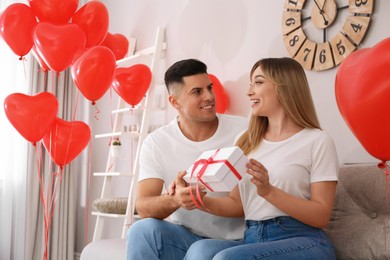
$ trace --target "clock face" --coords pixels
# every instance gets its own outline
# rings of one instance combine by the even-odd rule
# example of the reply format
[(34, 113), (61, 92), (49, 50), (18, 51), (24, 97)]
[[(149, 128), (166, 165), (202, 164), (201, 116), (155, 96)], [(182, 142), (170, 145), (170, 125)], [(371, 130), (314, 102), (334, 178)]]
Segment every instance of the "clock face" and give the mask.
[(338, 65), (350, 54), (356, 49), (363, 39), (369, 27), (374, 4), (374, 0), (285, 0), (282, 24), (282, 31), (285, 44), (290, 56), (297, 60), (305, 69), (320, 71), (329, 69)]

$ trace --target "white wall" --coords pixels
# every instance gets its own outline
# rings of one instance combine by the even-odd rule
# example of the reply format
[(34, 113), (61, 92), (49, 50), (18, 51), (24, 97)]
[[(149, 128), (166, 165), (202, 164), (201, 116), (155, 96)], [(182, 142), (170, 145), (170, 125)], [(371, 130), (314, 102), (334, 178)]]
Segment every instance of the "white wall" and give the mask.
[[(249, 103), (245, 95), (249, 81), (248, 73), (253, 63), (261, 58), (288, 56), (282, 37), (281, 24), (284, 0), (124, 0), (102, 0), (108, 9), (110, 16), (109, 32), (114, 33), (120, 33), (137, 38), (137, 48), (144, 48), (153, 45), (157, 26), (162, 26), (166, 28), (166, 38), (168, 46), (164, 69), (176, 61), (185, 58), (197, 58), (205, 62), (209, 68), (209, 72), (217, 76), (222, 82), (230, 97), (230, 105), (228, 113), (247, 116), (250, 110)], [(322, 72), (306, 71), (316, 106), (323, 129), (329, 133), (335, 141), (341, 163), (349, 163), (378, 162), (368, 154), (353, 135), (343, 120), (338, 110), (334, 93), (334, 82), (337, 68)], [(377, 0), (370, 29), (359, 48), (371, 47), (380, 41), (390, 36), (390, 1), (384, 0)], [(98, 103), (100, 111), (98, 120), (92, 119), (92, 128), (95, 133), (110, 131), (109, 112), (110, 108), (106, 105), (113, 101), (107, 94), (104, 99)], [(92, 165), (93, 171), (102, 171), (105, 167), (106, 156), (105, 145), (94, 141)], [(85, 244), (85, 210), (79, 214), (79, 223), (78, 234), (78, 252)], [(100, 195), (101, 181), (92, 178), (90, 195), (91, 201)], [(109, 220), (110, 227), (105, 230), (107, 237), (115, 237), (114, 233), (119, 234), (120, 226)], [(89, 232), (92, 236), (95, 217), (89, 216)], [(334, 26), (341, 28), (344, 20), (338, 19)], [(126, 189), (127, 182), (121, 182), (120, 189)], [(336, 2), (346, 4), (347, 0), (339, 0)], [(159, 82), (162, 83), (162, 75), (159, 75)]]

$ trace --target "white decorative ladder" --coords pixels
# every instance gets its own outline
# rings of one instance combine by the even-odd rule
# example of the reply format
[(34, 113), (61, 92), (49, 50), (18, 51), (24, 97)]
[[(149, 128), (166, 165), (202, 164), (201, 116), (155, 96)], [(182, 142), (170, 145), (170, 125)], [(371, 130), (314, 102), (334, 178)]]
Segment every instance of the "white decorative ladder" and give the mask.
[[(149, 130), (151, 114), (153, 109), (153, 101), (156, 83), (155, 78), (159, 65), (163, 50), (167, 48), (164, 41), (165, 29), (161, 27), (158, 27), (154, 46), (139, 51), (135, 51), (135, 39), (130, 39), (130, 49), (128, 53), (132, 53), (133, 55), (117, 61), (118, 67), (129, 67), (138, 63), (142, 63), (148, 66), (152, 73), (152, 80), (148, 90), (144, 98), (136, 108), (131, 108), (124, 100), (119, 97), (118, 102), (117, 109), (112, 111), (115, 116), (112, 133), (95, 135), (95, 138), (111, 138), (118, 137), (124, 134), (122, 125), (123, 117), (123, 113), (129, 112), (132, 109), (142, 109), (142, 117), (140, 126), (137, 132), (131, 131), (131, 138), (138, 138), (136, 151), (133, 162), (133, 168), (131, 173), (127, 172), (113, 172), (110, 170), (115, 160), (109, 151), (105, 172), (96, 172), (92, 174), (95, 176), (100, 176), (104, 177), (101, 195), (100, 198), (109, 198), (111, 191), (111, 182), (113, 177), (121, 176), (122, 177), (131, 177), (128, 200), (125, 214), (119, 214), (103, 213), (95, 210), (91, 213), (97, 217), (93, 236), (93, 241), (101, 239), (105, 218), (124, 218), (121, 238), (125, 238), (126, 233), (133, 221), (134, 216), (135, 204), (136, 187), (139, 171), (139, 155), (142, 143), (147, 135)], [(113, 148), (110, 145), (110, 150)]]

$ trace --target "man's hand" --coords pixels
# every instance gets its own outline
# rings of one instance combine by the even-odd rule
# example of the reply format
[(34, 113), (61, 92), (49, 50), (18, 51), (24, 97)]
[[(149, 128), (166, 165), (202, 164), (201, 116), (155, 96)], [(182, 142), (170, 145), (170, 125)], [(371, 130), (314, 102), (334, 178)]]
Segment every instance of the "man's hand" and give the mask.
[[(169, 194), (175, 196), (176, 201), (179, 203), (180, 207), (190, 210), (195, 209), (196, 207), (195, 203), (192, 201), (191, 196), (191, 191), (194, 197), (196, 197), (196, 186), (190, 186), (185, 182), (183, 178), (186, 173), (185, 171), (181, 171), (177, 176), (174, 182), (170, 185), (170, 190), (173, 190), (173, 194)], [(200, 195), (202, 199), (206, 193), (204, 190), (206, 188), (201, 185), (199, 185)]]

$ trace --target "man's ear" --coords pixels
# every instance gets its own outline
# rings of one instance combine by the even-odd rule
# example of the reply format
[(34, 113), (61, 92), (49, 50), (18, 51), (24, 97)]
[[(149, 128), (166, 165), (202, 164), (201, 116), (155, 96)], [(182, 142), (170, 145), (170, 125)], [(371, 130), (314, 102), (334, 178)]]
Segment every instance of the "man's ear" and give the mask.
[(168, 99), (170, 103), (175, 109), (179, 109), (180, 107), (180, 105), (177, 99), (178, 98), (172, 95), (171, 94), (168, 98)]

